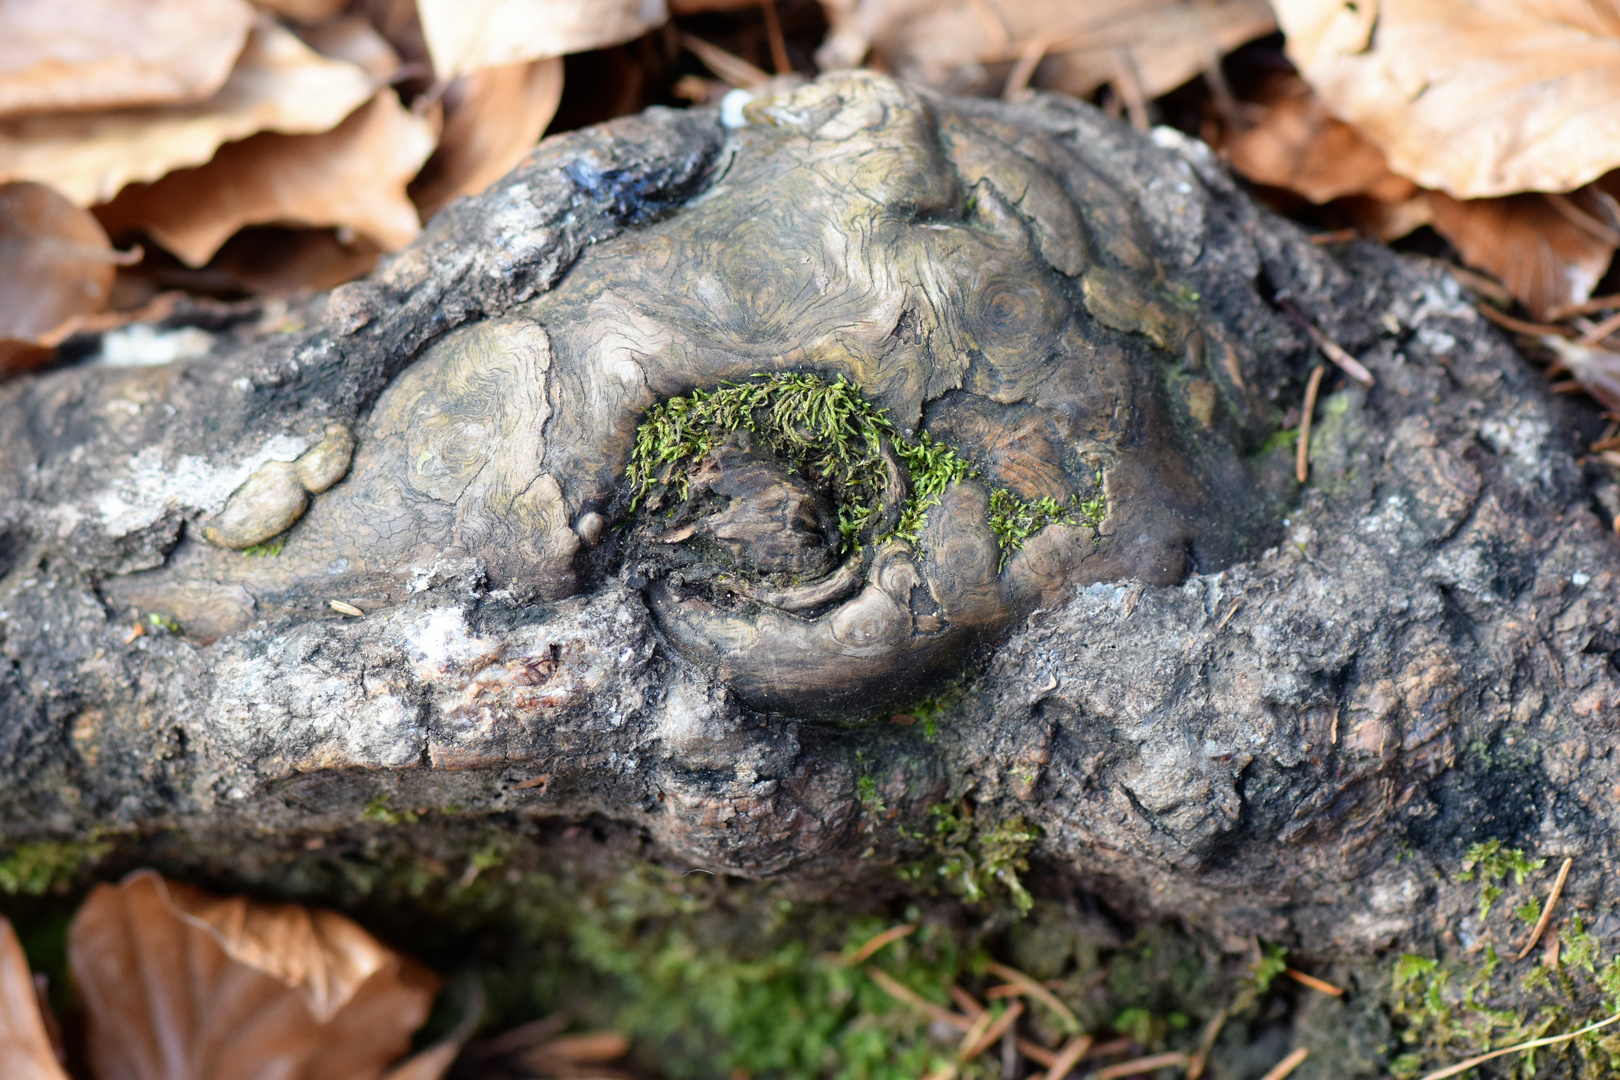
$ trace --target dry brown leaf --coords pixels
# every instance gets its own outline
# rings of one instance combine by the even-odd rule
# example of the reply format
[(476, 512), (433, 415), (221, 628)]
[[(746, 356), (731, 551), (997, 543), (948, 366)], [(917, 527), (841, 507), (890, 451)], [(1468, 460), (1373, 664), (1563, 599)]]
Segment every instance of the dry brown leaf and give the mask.
[(442, 97), (445, 113), (444, 128), (436, 150), (409, 189), (425, 220), (456, 197), (478, 193), (513, 168), (539, 139), (556, 112), (562, 94), (564, 63), (560, 57), (484, 69), (456, 78)]
[(425, 1019), (436, 988), (431, 976), (377, 942), (345, 917), (292, 905), (269, 905), (214, 897), (142, 870), (116, 886), (95, 887), (68, 931), (69, 962), (87, 1011), (87, 1048), (93, 1070), (105, 1080), (283, 1080), (377, 1080), (408, 1047), (410, 1035)]
[(605, 47), (631, 40), (668, 21), (666, 0), (416, 0), (419, 16), (436, 75), (443, 80), (478, 70)]
[(39, 1006), (36, 990), (25, 956), (9, 921), (0, 915), (0, 1075), (7, 1080), (68, 1080), (68, 1075), (57, 1061)]
[(919, 3), (915, 0), (823, 0), (832, 28), (816, 58), (823, 68), (854, 67), (870, 52), (904, 78), (953, 91), (999, 91), (1013, 62), (1043, 60), (1033, 85), (1083, 96), (1105, 83), (1128, 78), (1145, 97), (1155, 97), (1189, 80), (1221, 53), (1275, 30), (1275, 17), (1265, 0), (1208, 0), (1200, 3), (1166, 0), (964, 0)]
[(1293, 77), (1275, 80), (1259, 95), (1258, 104), (1263, 110), (1256, 123), (1226, 140), (1222, 147), (1234, 167), (1253, 182), (1290, 189), (1319, 205), (1347, 195), (1362, 195), (1390, 203), (1404, 202), (1418, 192), (1416, 184), (1390, 171), (1381, 152), (1351, 127), (1332, 116), (1303, 80)]
[[(1613, 200), (1600, 192), (1601, 182), (1568, 196), (1532, 193), (1488, 199), (1460, 201), (1438, 192), (1429, 194), (1434, 226), (1471, 266), (1494, 275), (1538, 320), (1557, 307), (1586, 300), (1607, 268), (1620, 240), (1620, 222), (1612, 215)], [(1620, 188), (1613, 176), (1605, 181)]]
[(95, 217), (43, 185), (23, 182), (0, 185), (0, 337), (30, 340), (44, 335), (72, 317), (97, 312), (105, 306), (120, 261)]
[(761, 8), (761, 0), (669, 0), (668, 6), (671, 16), (683, 16), (721, 11), (738, 11)]
[(320, 56), (289, 31), (268, 21), (258, 24), (232, 73), (216, 96), (198, 104), (122, 110), (105, 113), (18, 117), (0, 122), (0, 180), (34, 180), (47, 184), (83, 207), (108, 200), (127, 183), (154, 180), (168, 172), (207, 161), (222, 143), (258, 132), (307, 133), (328, 131), (374, 93), (374, 83), (358, 66)]
[(244, 46), (253, 20), (253, 8), (241, 0), (42, 0), (7, 0), (0, 15), (5, 30), (0, 36), (0, 116), (59, 110), (87, 110), (203, 100), (215, 93), (225, 81)]
[(347, 6), (347, 0), (253, 0), (256, 6), (280, 16), (299, 22), (312, 23), (334, 17)]
[(101, 311), (107, 304), (118, 264), (130, 261), (114, 251), (96, 218), (43, 185), (24, 182), (0, 185), (0, 377), (43, 365), (52, 358), (52, 348), (80, 318)]
[(1290, 56), (1336, 115), (1353, 124), (1385, 153), (1394, 172), (1459, 198), (1478, 198), (1532, 190), (1569, 191), (1620, 165), (1620, 7), (1612, 0), (1276, 0)]
[(299, 29), (299, 36), (321, 55), (353, 64), (363, 70), (379, 85), (389, 81), (397, 74), (401, 62), (399, 55), (385, 37), (365, 18), (358, 16), (346, 16)]
[(209, 266), (233, 278), (240, 290), (265, 296), (283, 296), (303, 292), (323, 292), (372, 272), (381, 252), (375, 244), (358, 236), (347, 242), (332, 229), (302, 229), (271, 227), (250, 227), (232, 236), (211, 261)]
[(131, 185), (97, 212), (113, 236), (141, 230), (191, 266), (204, 265), (233, 233), (248, 224), (287, 223), (346, 227), (392, 251), (409, 243), (421, 229), (416, 209), (405, 188), (435, 147), (431, 122), (404, 109), (392, 90), (384, 89), (335, 129), (316, 135), (263, 134), (222, 146), (208, 165), (176, 171), (153, 184)]

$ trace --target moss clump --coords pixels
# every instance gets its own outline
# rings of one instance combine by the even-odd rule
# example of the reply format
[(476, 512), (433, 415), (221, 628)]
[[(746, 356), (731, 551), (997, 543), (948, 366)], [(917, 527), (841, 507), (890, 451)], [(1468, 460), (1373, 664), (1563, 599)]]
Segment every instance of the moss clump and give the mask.
[(42, 842), (18, 847), (0, 861), (0, 892), (13, 896), (20, 895), (37, 896), (62, 890), (69, 886), (82, 870), (96, 863), (110, 850), (109, 845), (97, 842)]
[[(914, 544), (920, 539), (927, 513), (951, 483), (983, 476), (972, 463), (925, 432), (914, 441), (901, 435), (885, 411), (865, 398), (859, 387), (839, 376), (831, 381), (812, 374), (772, 373), (668, 399), (651, 407), (639, 425), (627, 472), (633, 491), (632, 510), (657, 488), (671, 490), (682, 500), (690, 494), (689, 471), (732, 433), (746, 431), (760, 448), (791, 464), (797, 473), (825, 493), (835, 507), (844, 551), (893, 536)], [(1081, 520), (1102, 520), (1100, 499), (1066, 508), (1051, 498), (1025, 502), (1003, 487), (992, 485), (990, 523), (1005, 557), (1045, 525)], [(875, 533), (873, 525), (882, 508), (885, 444), (908, 472), (908, 493), (897, 520), (885, 533)]]
[(969, 903), (978, 904), (999, 894), (1009, 897), (1019, 914), (1026, 914), (1034, 902), (1019, 875), (1029, 870), (1028, 854), (1041, 832), (1020, 816), (987, 823), (982, 821), (966, 798), (957, 804), (941, 804), (930, 807), (931, 828), (907, 836), (925, 841), (931, 850), (929, 858), (901, 865), (897, 871), (902, 879), (922, 883), (933, 880)]

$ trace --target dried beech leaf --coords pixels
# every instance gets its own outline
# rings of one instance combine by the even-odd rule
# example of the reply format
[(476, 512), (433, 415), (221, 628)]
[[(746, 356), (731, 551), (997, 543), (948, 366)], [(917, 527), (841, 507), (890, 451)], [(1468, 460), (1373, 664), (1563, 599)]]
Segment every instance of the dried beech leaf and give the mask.
[(605, 47), (631, 40), (667, 21), (666, 0), (417, 0), (418, 13), (436, 74), (443, 80), (482, 69)]
[(1607, 268), (1620, 239), (1611, 211), (1612, 201), (1590, 187), (1569, 196), (1532, 193), (1489, 199), (1460, 201), (1437, 192), (1429, 194), (1434, 229), (1456, 248), (1467, 264), (1496, 276), (1516, 299), (1540, 319), (1552, 309), (1586, 300)]
[(0, 1075), (7, 1080), (68, 1080), (68, 1076), (56, 1059), (48, 1033), (40, 1011), (35, 988), (24, 953), (9, 921), (0, 915)]
[(331, 18), (343, 10), (347, 5), (347, 0), (252, 0), (257, 7), (283, 17), (299, 22), (312, 23)]
[(347, 227), (391, 251), (407, 245), (421, 229), (416, 209), (405, 187), (433, 151), (435, 139), (432, 123), (405, 110), (392, 90), (385, 89), (333, 130), (315, 135), (262, 134), (221, 147), (209, 164), (174, 172), (153, 184), (130, 185), (98, 212), (103, 223), (114, 236), (141, 230), (191, 266), (204, 265), (233, 233), (248, 224), (287, 223)]
[(272, 296), (328, 290), (372, 272), (382, 249), (360, 236), (346, 242), (332, 229), (247, 228), (231, 237), (210, 262), (210, 268), (228, 275), (246, 292)]
[(1549, 336), (1542, 339), (1543, 343), (1555, 353), (1560, 367), (1567, 371), (1595, 399), (1611, 412), (1620, 413), (1620, 354), (1601, 347), (1585, 345), (1579, 342)]
[(441, 1080), (453, 1065), (461, 1049), (459, 1043), (440, 1043), (423, 1050), (395, 1067), (384, 1076), (383, 1080)]
[(1393, 171), (1458, 198), (1478, 198), (1532, 190), (1569, 191), (1620, 165), (1620, 9), (1615, 0), (1357, 0), (1274, 0), (1292, 59), (1335, 114), (1356, 127), (1384, 152)]
[(0, 337), (28, 340), (39, 338), (71, 318), (100, 311), (105, 306), (116, 274), (117, 257), (95, 217), (43, 185), (23, 182), (0, 185)]
[(206, 162), (222, 143), (258, 132), (307, 133), (328, 131), (374, 93), (374, 83), (358, 66), (322, 57), (281, 26), (264, 21), (255, 28), (234, 70), (216, 96), (198, 104), (122, 110), (92, 115), (27, 116), (0, 121), (0, 180), (33, 180), (48, 184), (82, 207), (108, 200), (129, 182), (153, 180), (175, 169)]
[(410, 1034), (426, 1017), (435, 989), (430, 977), (341, 916), (290, 905), (269, 905), (213, 897), (140, 871), (117, 886), (95, 887), (69, 928), (69, 961), (87, 1011), (87, 1048), (93, 1070), (103, 1080), (292, 1080), (377, 1080), (408, 1047)]
[(870, 51), (887, 67), (913, 81), (952, 91), (999, 91), (1011, 64), (1023, 57), (1043, 59), (1034, 85), (1085, 96), (1104, 83), (1128, 77), (1145, 97), (1155, 97), (1189, 80), (1222, 53), (1275, 30), (1276, 20), (1266, 0), (1211, 0), (1199, 4), (1175, 0), (1095, 0), (1082, 4), (1067, 0), (946, 0), (923, 4), (912, 0), (824, 0), (832, 30), (816, 57), (823, 68), (857, 67)]
[(1273, 81), (1257, 102), (1264, 110), (1256, 123), (1225, 141), (1223, 148), (1234, 168), (1254, 182), (1292, 190), (1319, 205), (1347, 195), (1362, 195), (1395, 204), (1411, 198), (1418, 191), (1416, 184), (1390, 171), (1381, 152), (1353, 128), (1332, 116), (1303, 80), (1293, 77)]
[(364, 70), (379, 86), (395, 77), (401, 63), (399, 55), (388, 41), (367, 19), (357, 16), (348, 16), (301, 28), (298, 36), (323, 56), (351, 63)]
[(443, 97), (445, 120), (438, 147), (410, 190), (425, 219), (456, 197), (478, 193), (512, 169), (537, 142), (557, 110), (562, 94), (564, 64), (561, 58), (553, 58), (483, 69), (454, 79)]
[(242, 0), (43, 0), (7, 0), (0, 15), (5, 30), (0, 36), (0, 116), (59, 110), (87, 110), (203, 100), (214, 94), (225, 81), (244, 46), (253, 18), (252, 8)]

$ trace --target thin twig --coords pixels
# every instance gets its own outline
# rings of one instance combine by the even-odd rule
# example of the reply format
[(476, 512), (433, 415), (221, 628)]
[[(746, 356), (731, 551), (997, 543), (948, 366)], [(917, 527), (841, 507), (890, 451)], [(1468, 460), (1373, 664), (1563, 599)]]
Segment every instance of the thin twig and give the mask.
[(977, 1040), (963, 1047), (959, 1054), (959, 1060), (965, 1063), (974, 1060), (1002, 1038), (1023, 1014), (1025, 1007), (1023, 1001), (1014, 1001), (1001, 1016), (993, 1021), (980, 1035)]
[(971, 1018), (976, 1019), (985, 1014), (986, 1010), (973, 996), (958, 985), (953, 984), (949, 989), (951, 996), (963, 1013)]
[(1441, 1080), (1458, 1075), (1487, 1061), (1509, 1054), (1569, 1041), (1620, 1021), (1620, 1012), (1606, 1019), (1565, 1035), (1538, 1038), (1486, 1053), (1445, 1068), (1427, 1074), (1420, 1080)]
[(1310, 988), (1331, 996), (1340, 997), (1345, 993), (1344, 989), (1313, 976), (1289, 967), (1284, 972), (1287, 976)]
[(1122, 45), (1112, 50), (1114, 73), (1113, 86), (1124, 101), (1132, 126), (1145, 134), (1150, 128), (1146, 99), (1136, 65), (1134, 54), (1129, 46)]
[(1089, 1080), (1116, 1080), (1123, 1077), (1135, 1076), (1162, 1068), (1184, 1066), (1187, 1061), (1187, 1054), (1179, 1052), (1171, 1052), (1140, 1058), (1103, 1068), (1091, 1074)]
[(1485, 304), (1476, 305), (1478, 311), (1488, 319), (1503, 328), (1513, 332), (1535, 336), (1548, 335), (1566, 337), (1571, 336), (1565, 327), (1548, 323), (1539, 323), (1522, 320), (1506, 315)]
[(1299, 1047), (1291, 1052), (1263, 1076), (1261, 1080), (1283, 1080), (1293, 1072), (1307, 1057), (1309, 1053), (1308, 1049), (1304, 1047)]
[(1329, 338), (1288, 298), (1278, 298), (1276, 302), (1278, 307), (1309, 335), (1320, 351), (1325, 357), (1343, 370), (1352, 378), (1370, 388), (1374, 383), (1374, 378), (1367, 368), (1340, 346)]
[(786, 48), (785, 40), (776, 6), (775, 0), (760, 0), (760, 6), (762, 11), (775, 73), (779, 75), (791, 73), (793, 69)]
[(680, 40), (681, 46), (691, 52), (717, 76), (734, 87), (745, 88), (757, 87), (769, 81), (770, 75), (742, 58), (689, 33), (681, 33)]
[(1330, 231), (1312, 234), (1309, 238), (1313, 245), (1322, 246), (1354, 242), (1360, 236), (1360, 232), (1356, 228), (1350, 227)]
[(1530, 953), (1540, 939), (1551, 919), (1552, 913), (1564, 887), (1573, 863), (1573, 857), (1566, 857), (1556, 877), (1540, 916), (1529, 939), (1515, 959), (1522, 960)]
[(1091, 1035), (1081, 1034), (1075, 1036), (1068, 1041), (1049, 1064), (1044, 1080), (1064, 1080), (1091, 1046), (1094, 1040)]
[(1617, 312), (1593, 326), (1577, 339), (1577, 343), (1585, 345), (1595, 345), (1620, 328), (1620, 312)]
[(1015, 1038), (1015, 1044), (1019, 1053), (1040, 1065), (1050, 1068), (1058, 1059), (1058, 1054), (1052, 1050), (1021, 1036)]
[(1448, 264), (1448, 272), (1463, 286), (1492, 300), (1505, 305), (1513, 301), (1512, 294), (1492, 277), (1459, 266)]
[(882, 932), (870, 939), (850, 958), (849, 963), (855, 965), (862, 963), (887, 945), (911, 934), (918, 928), (915, 924), (900, 924)]
[(1189, 1059), (1186, 1074), (1186, 1080), (1200, 1080), (1207, 1066), (1208, 1059), (1221, 1030), (1228, 1017), (1226, 1009), (1222, 1007), (1210, 1021), (1205, 1030), (1198, 1049)]
[(1048, 989), (1026, 974), (1007, 965), (991, 960), (987, 966), (987, 970), (1013, 984), (1058, 1015), (1068, 1030), (1073, 1031), (1079, 1029), (1079, 1021), (1072, 1011)]
[(1560, 321), (1578, 315), (1595, 314), (1620, 308), (1620, 294), (1612, 294), (1607, 296), (1595, 297), (1580, 303), (1563, 305), (1550, 309), (1545, 314), (1550, 321)]
[(1300, 484), (1307, 483), (1309, 476), (1309, 443), (1312, 418), (1320, 386), (1325, 369), (1322, 365), (1318, 364), (1312, 370), (1307, 383), (1300, 424), (1298, 441), (1296, 449), (1296, 478)]
[(1003, 100), (1016, 101), (1028, 96), (1029, 84), (1040, 64), (1046, 55), (1050, 37), (1043, 34), (1036, 34), (1027, 41), (1009, 74), (1002, 93)]
[(867, 974), (878, 986), (895, 999), (920, 1009), (928, 1014), (930, 1018), (961, 1031), (966, 1031), (974, 1023), (970, 1019), (929, 1001), (879, 968), (867, 968)]

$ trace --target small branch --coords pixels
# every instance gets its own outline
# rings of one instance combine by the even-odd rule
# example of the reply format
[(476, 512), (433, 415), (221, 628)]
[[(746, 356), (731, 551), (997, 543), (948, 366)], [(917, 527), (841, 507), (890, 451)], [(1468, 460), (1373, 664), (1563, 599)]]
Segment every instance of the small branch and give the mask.
[(1307, 1058), (1309, 1051), (1304, 1047), (1299, 1047), (1291, 1052), (1263, 1076), (1261, 1080), (1283, 1080), (1288, 1076)]
[(774, 68), (777, 75), (790, 74), (793, 70), (792, 64), (786, 49), (785, 39), (776, 6), (775, 0), (759, 0), (763, 16)]
[(1368, 369), (1335, 342), (1329, 338), (1289, 299), (1280, 297), (1275, 301), (1277, 306), (1308, 334), (1324, 356), (1343, 370), (1352, 378), (1370, 388), (1375, 380)]
[(1000, 1040), (1025, 1011), (1025, 1004), (1021, 1001), (1014, 1001), (1001, 1016), (993, 1021), (980, 1035), (976, 1040), (963, 1046), (959, 1054), (959, 1060), (964, 1063), (973, 1061)]
[(1567, 880), (1573, 861), (1573, 857), (1566, 857), (1554, 881), (1543, 909), (1530, 938), (1515, 959), (1524, 960), (1539, 941), (1550, 922), (1553, 911)]
[(1089, 1080), (1114, 1080), (1118, 1078), (1134, 1076), (1155, 1071), (1162, 1068), (1184, 1066), (1188, 1059), (1186, 1053), (1172, 1052), (1140, 1058), (1103, 1068), (1090, 1075)]
[(1067, 1030), (1072, 1031), (1079, 1030), (1079, 1021), (1072, 1011), (1048, 989), (1029, 976), (1009, 966), (992, 960), (987, 966), (987, 970), (1017, 987), (1021, 991), (1044, 1005), (1060, 1017)]
[(1206, 1068), (1209, 1056), (1213, 1049), (1220, 1032), (1228, 1017), (1226, 1008), (1221, 1008), (1210, 1021), (1205, 1030), (1198, 1049), (1189, 1059), (1186, 1074), (1186, 1080), (1200, 1080)]
[(849, 960), (849, 964), (854, 965), (861, 964), (887, 945), (913, 933), (918, 928), (913, 924), (900, 924), (876, 935), (865, 943)]
[(1094, 1040), (1090, 1035), (1080, 1034), (1070, 1039), (1050, 1062), (1044, 1080), (1064, 1080), (1091, 1046)]
[(1539, 337), (1545, 335), (1568, 337), (1569, 333), (1565, 327), (1548, 323), (1539, 323), (1522, 320), (1506, 315), (1485, 304), (1476, 305), (1476, 309), (1490, 321), (1509, 331)]
[(1310, 988), (1331, 996), (1338, 997), (1345, 995), (1344, 989), (1313, 976), (1299, 971), (1290, 967), (1285, 969), (1285, 975)]
[(1309, 377), (1303, 406), (1296, 452), (1296, 478), (1300, 484), (1306, 483), (1309, 477), (1309, 440), (1313, 414), (1325, 367), (1316, 364)]

